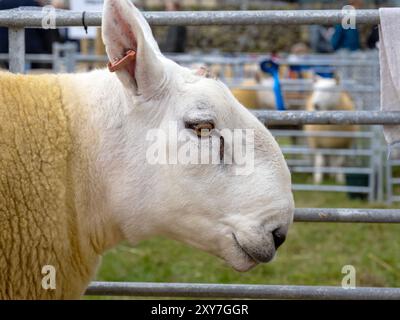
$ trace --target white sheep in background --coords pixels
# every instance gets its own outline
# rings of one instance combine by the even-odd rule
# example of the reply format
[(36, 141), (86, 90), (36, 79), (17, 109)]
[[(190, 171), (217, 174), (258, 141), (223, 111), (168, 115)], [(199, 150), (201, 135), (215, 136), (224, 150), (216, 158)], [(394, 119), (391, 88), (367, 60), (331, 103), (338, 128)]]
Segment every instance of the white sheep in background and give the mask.
[[(306, 107), (307, 111), (332, 111), (336, 110), (347, 111), (355, 111), (354, 104), (349, 94), (340, 89), (337, 79), (318, 78), (315, 83), (313, 92), (307, 101)], [(322, 183), (323, 177), (320, 168), (329, 166), (336, 167), (343, 167), (345, 162), (344, 156), (330, 155), (324, 155), (317, 151), (314, 156), (314, 164), (315, 168), (314, 179), (314, 183), (318, 184)], [(317, 137), (308, 137), (309, 146), (316, 149), (320, 148), (333, 149), (346, 149), (351, 147), (354, 139), (350, 138), (326, 137)], [(338, 131), (344, 131), (353, 132), (358, 130), (358, 126), (354, 125), (347, 125), (308, 125), (304, 126), (305, 130), (309, 132)], [(335, 174), (337, 183), (345, 183), (345, 177), (342, 172)]]
[[(276, 110), (276, 101), (275, 95), (273, 91), (273, 82), (268, 82), (269, 79), (263, 79), (261, 84), (256, 79), (252, 79), (248, 78), (243, 80), (238, 86), (232, 86), (231, 90), (236, 99), (243, 105), (248, 108), (253, 109), (265, 109)], [(267, 87), (260, 90), (254, 90), (261, 85), (266, 85)]]
[[(289, 170), (278, 145), (266, 128), (247, 110), (235, 100), (227, 87), (218, 81), (201, 76), (168, 60), (161, 54), (145, 19), (129, 0), (106, 0), (103, 21), (103, 37), (110, 61), (117, 62), (131, 49), (137, 56), (115, 73), (101, 70), (81, 74), (29, 76), (0, 73), (0, 299), (44, 299), (79, 298), (93, 278), (102, 254), (125, 239), (134, 245), (144, 239), (158, 235), (167, 236), (218, 256), (238, 271), (246, 271), (261, 262), (269, 262), (285, 237), (293, 216), (294, 207)], [(170, 121), (178, 123), (179, 129), (191, 127), (190, 143), (199, 148), (201, 128), (253, 129), (255, 137), (254, 170), (249, 176), (233, 175), (235, 165), (151, 165), (145, 157), (149, 143), (145, 139), (150, 130), (168, 128)], [(53, 266), (57, 273), (55, 290), (44, 290), (42, 286), (42, 271), (45, 266)], [(220, 156), (225, 150), (213, 148), (212, 152)]]
[[(232, 66), (212, 65), (209, 69), (212, 76), (224, 79), (230, 84), (231, 91), (237, 100), (244, 106), (251, 109), (265, 109), (276, 110), (276, 101), (275, 94), (273, 90), (274, 82), (272, 78), (264, 78), (258, 63), (248, 64), (244, 65), (243, 79), (239, 82), (235, 81), (233, 71)], [(265, 86), (261, 90), (259, 86)]]

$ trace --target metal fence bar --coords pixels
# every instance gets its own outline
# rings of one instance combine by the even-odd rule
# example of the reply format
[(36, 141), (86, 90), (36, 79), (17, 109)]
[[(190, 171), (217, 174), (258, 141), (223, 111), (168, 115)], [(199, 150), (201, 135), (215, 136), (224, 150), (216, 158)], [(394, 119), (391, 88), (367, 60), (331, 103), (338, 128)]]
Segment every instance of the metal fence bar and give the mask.
[[(211, 56), (205, 56), (195, 55), (185, 58), (184, 56), (169, 54), (164, 55), (177, 63), (184, 64), (200, 63), (201, 62), (209, 64), (230, 65), (241, 63), (241, 64), (252, 63), (257, 63), (272, 57), (264, 55), (260, 55), (258, 59), (235, 57), (231, 58), (229, 57)], [(278, 59), (278, 63), (294, 66), (300, 65), (319, 66), (323, 65), (348, 67), (355, 66), (364, 66), (369, 67), (376, 61), (371, 61), (371, 59), (367, 59), (353, 60), (357, 57), (348, 61), (346, 60), (329, 59), (321, 60), (309, 60), (305, 59), (292, 62), (288, 62), (283, 59)], [(108, 60), (107, 56), (99, 55), (84, 54), (76, 53), (76, 60), (79, 62), (103, 62), (107, 64)], [(27, 54), (27, 60), (34, 61), (40, 61), (51, 63), (53, 59), (52, 55), (48, 54)], [(312, 80), (309, 81), (292, 79), (288, 84), (291, 85), (292, 83), (302, 85), (312, 85)], [(8, 60), (8, 54), (0, 54), (0, 60), (3, 61)], [(379, 59), (375, 62), (379, 67)], [(286, 80), (281, 80), (284, 85)]]
[[(53, 63), (53, 55), (51, 54), (26, 54), (25, 56), (25, 60), (28, 62), (38, 62), (49, 63)], [(0, 61), (8, 61), (10, 57), (10, 55), (8, 54), (0, 54)]]
[[(198, 26), (205, 25), (306, 25), (313, 24), (332, 25), (341, 23), (347, 13), (340, 10), (270, 10), (266, 11), (200, 11), (194, 12), (190, 11), (174, 12), (144, 12), (145, 17), (151, 25), (167, 26), (176, 25)], [(19, 9), (5, 10), (0, 12), (0, 27), (42, 27), (42, 21), (49, 13), (41, 10), (35, 10), (31, 8), (30, 10), (24, 9)], [(78, 26), (82, 26), (82, 12), (77, 12), (65, 10), (57, 10), (56, 19), (56, 27)], [(380, 23), (379, 10), (356, 10), (356, 20), (358, 24), (368, 24), (372, 25)], [(85, 21), (88, 26), (100, 26), (102, 15), (100, 12), (87, 12), (85, 16)]]
[(280, 148), (284, 154), (308, 155), (310, 154), (313, 155), (317, 153), (324, 155), (330, 155), (351, 156), (365, 156), (365, 157), (373, 155), (373, 151), (369, 149), (316, 149), (305, 147), (286, 147), (284, 146)]
[[(341, 92), (346, 91), (350, 93), (372, 93), (378, 90), (378, 88), (370, 86), (347, 86), (341, 85), (334, 88), (321, 88), (320, 91), (323, 92)], [(308, 93), (314, 91), (314, 85), (310, 83), (298, 84), (287, 82), (282, 81), (281, 84), (282, 90), (287, 93)], [(273, 90), (273, 84), (269, 85), (262, 85), (264, 84), (256, 85), (250, 85), (252, 86), (236, 84), (230, 79), (226, 79), (229, 88), (252, 91)], [(306, 99), (301, 99), (302, 101)]]
[[(379, 61), (378, 56), (365, 58), (366, 57), (355, 56), (351, 56), (355, 59), (347, 60), (340, 59), (336, 56), (332, 56), (326, 55), (320, 58), (314, 58), (315, 54), (311, 55), (313, 56), (297, 57), (297, 61), (293, 61), (286, 58), (276, 58), (278, 64), (284, 65), (297, 66), (338, 66), (345, 67), (360, 66), (371, 67), (371, 64), (379, 66)], [(267, 55), (261, 54), (256, 57), (252, 56), (223, 57), (219, 55), (213, 55), (211, 54), (206, 56), (197, 54), (189, 55), (191, 54), (166, 54), (167, 57), (181, 64), (189, 64), (202, 62), (207, 64), (232, 65), (238, 64), (257, 63), (262, 62), (260, 61), (271, 59), (271, 55)]]
[(320, 286), (299, 286), (277, 285), (250, 285), (222, 284), (204, 284), (182, 283), (138, 283), (116, 282), (93, 282), (86, 291), (86, 295), (105, 296), (122, 296), (145, 297), (174, 297), (197, 298), (225, 298), (248, 299), (292, 299), (315, 300), (333, 299), (364, 300), (396, 300), (400, 299), (400, 288), (376, 288), (362, 287), (355, 289), (345, 289), (340, 287)]
[(9, 52), (11, 53), (9, 59), (9, 70), (14, 73), (24, 73), (25, 69), (25, 28), (9, 28)]
[[(282, 65), (299, 66), (319, 66), (324, 65), (329, 66), (352, 67), (371, 67), (372, 64), (379, 68), (379, 62), (378, 55), (374, 56), (369, 55), (365, 56), (359, 56), (356, 54), (351, 53), (345, 57), (350, 59), (338, 58), (338, 57), (314, 58), (316, 54), (308, 55), (306, 59), (299, 56), (296, 61), (292, 61), (282, 58), (277, 58), (277, 62)], [(245, 53), (231, 57), (210, 54), (206, 56), (197, 54), (175, 54), (165, 53), (165, 56), (178, 63), (183, 64), (203, 63), (212, 65), (216, 64), (221, 65), (240, 65), (253, 63), (257, 64), (267, 59), (271, 59), (270, 55), (259, 54), (256, 59), (254, 56), (249, 56)], [(81, 54), (77, 52), (76, 59), (80, 62), (102, 62), (107, 63), (109, 58), (105, 55)], [(301, 85), (306, 84), (312, 84), (313, 80), (301, 79), (292, 79), (288, 82), (284, 78), (281, 83), (285, 84), (285, 80), (289, 84), (297, 84)], [(36, 59), (37, 56), (46, 56), (46, 54), (31, 54), (31, 60)], [(8, 60), (8, 55), (6, 54), (0, 54), (0, 60)], [(45, 62), (51, 62), (52, 56), (47, 54), (48, 60)]]
[[(292, 172), (301, 173), (314, 173), (319, 172), (317, 173), (332, 174), (342, 173), (345, 174), (369, 174), (373, 173), (373, 169), (372, 168), (350, 167), (316, 167), (296, 166), (294, 167), (290, 167), (290, 171)], [(399, 185), (400, 183), (400, 178), (399, 180)]]
[(314, 131), (292, 130), (270, 130), (271, 134), (277, 137), (319, 137), (354, 138), (360, 138), (371, 139), (374, 137), (374, 133), (369, 131), (352, 132), (338, 131)]
[(294, 220), (297, 222), (321, 222), (362, 223), (400, 223), (400, 210), (392, 209), (357, 209), (343, 208), (339, 209), (321, 208), (322, 209), (314, 208), (306, 208), (302, 209), (300, 208), (295, 210), (295, 216)]
[(298, 166), (311, 166), (312, 164), (312, 163), (311, 159), (293, 159), (288, 158), (286, 161), (289, 167)]
[(280, 111), (258, 110), (252, 110), (253, 114), (263, 122), (268, 125), (291, 125), (314, 124), (348, 124), (371, 125), (389, 125), (400, 124), (400, 112), (363, 111), (320, 111), (316, 112), (302, 111)]
[(328, 192), (335, 192), (356, 193), (364, 193), (366, 194), (370, 192), (370, 188), (368, 187), (347, 186), (335, 185), (319, 185), (299, 184), (293, 184), (292, 186), (292, 190), (297, 191), (307, 191)]

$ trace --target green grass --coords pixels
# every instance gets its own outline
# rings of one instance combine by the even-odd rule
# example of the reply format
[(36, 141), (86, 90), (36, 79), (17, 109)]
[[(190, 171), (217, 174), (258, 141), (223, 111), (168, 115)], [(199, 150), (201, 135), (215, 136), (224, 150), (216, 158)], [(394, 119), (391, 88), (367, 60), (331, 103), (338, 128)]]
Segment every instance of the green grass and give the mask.
[[(247, 273), (237, 273), (221, 261), (209, 255), (176, 242), (164, 239), (155, 239), (141, 243), (138, 247), (134, 248), (122, 245), (107, 253), (104, 257), (97, 279), (103, 281), (162, 282), (186, 282), (264, 284), (319, 285), (329, 285), (340, 286), (342, 278), (341, 270), (344, 265), (353, 265), (357, 271), (357, 285), (362, 286), (400, 286), (400, 225), (304, 223), (297, 223), (291, 227), (286, 244), (279, 250), (275, 260), (270, 264), (262, 265)], [(345, 194), (314, 192), (295, 192), (296, 207), (348, 207), (361, 208), (372, 207), (365, 202), (348, 200)], [(382, 204), (373, 207), (385, 208)]]

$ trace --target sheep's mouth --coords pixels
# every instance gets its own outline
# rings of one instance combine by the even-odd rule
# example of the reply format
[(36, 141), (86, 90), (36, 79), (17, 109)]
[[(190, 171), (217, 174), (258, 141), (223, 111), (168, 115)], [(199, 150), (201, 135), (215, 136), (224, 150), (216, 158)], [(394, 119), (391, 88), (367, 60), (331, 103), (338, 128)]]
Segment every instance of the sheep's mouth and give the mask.
[(239, 242), (235, 234), (233, 232), (232, 235), (235, 245), (245, 256), (249, 261), (255, 264), (258, 264), (259, 262), (243, 247)]

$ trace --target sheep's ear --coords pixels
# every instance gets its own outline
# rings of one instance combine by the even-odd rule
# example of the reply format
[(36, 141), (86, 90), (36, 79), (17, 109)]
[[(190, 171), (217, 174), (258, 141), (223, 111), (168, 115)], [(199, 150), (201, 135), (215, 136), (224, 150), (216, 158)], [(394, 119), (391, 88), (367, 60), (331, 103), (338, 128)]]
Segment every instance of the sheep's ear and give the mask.
[(119, 78), (125, 86), (133, 89), (135, 94), (149, 97), (155, 94), (164, 82), (166, 77), (165, 68), (163, 64), (163, 57), (155, 40), (149, 25), (138, 9), (134, 6), (130, 0), (105, 0), (103, 14), (102, 36), (110, 63), (115, 63), (124, 58), (129, 50), (133, 50), (136, 54), (134, 59), (127, 59), (125, 64), (121, 64), (119, 69), (116, 72)]

